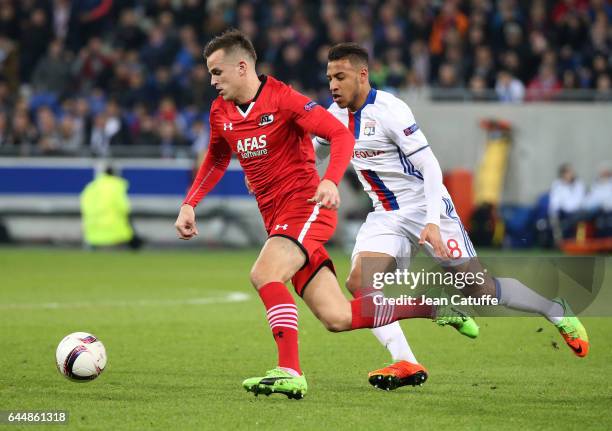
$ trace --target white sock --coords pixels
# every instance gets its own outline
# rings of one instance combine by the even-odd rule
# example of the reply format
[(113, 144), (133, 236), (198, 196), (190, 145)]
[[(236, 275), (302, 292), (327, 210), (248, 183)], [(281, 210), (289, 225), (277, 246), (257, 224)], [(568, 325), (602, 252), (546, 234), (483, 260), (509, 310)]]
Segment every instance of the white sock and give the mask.
[(496, 278), (498, 291), (498, 298), (501, 304), (513, 309), (540, 314), (554, 324), (558, 323), (563, 319), (564, 311), (561, 305), (543, 297), (516, 279), (508, 278)]
[(404, 360), (413, 363), (418, 363), (413, 353), (401, 328), (401, 327), (398, 321), (378, 328), (372, 328), (372, 331), (382, 345), (388, 349), (392, 356), (393, 362)]

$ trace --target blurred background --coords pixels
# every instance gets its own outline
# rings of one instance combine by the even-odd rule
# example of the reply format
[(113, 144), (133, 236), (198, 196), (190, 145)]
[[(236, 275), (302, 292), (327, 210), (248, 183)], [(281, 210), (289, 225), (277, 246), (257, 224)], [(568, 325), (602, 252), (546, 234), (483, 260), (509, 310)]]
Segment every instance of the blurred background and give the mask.
[[(509, 248), (560, 248), (569, 253), (611, 252), (612, 241), (612, 0), (453, 0), (271, 1), (257, 0), (0, 0), (0, 242), (10, 244), (46, 244), (95, 247), (244, 247), (260, 245), (266, 238), (256, 205), (244, 187), (242, 171), (235, 159), (216, 190), (198, 208), (201, 237), (188, 243), (177, 241), (172, 223), (208, 143), (208, 111), (215, 94), (202, 59), (202, 48), (213, 36), (232, 26), (241, 29), (253, 40), (259, 57), (258, 71), (284, 80), (325, 106), (330, 104), (326, 75), (327, 48), (338, 42), (356, 41), (371, 53), (370, 75), (373, 86), (396, 94), (411, 106), (445, 172), (445, 182), (476, 245)], [(372, 205), (349, 172), (341, 187), (343, 206), (335, 243), (350, 250), (357, 230)]]

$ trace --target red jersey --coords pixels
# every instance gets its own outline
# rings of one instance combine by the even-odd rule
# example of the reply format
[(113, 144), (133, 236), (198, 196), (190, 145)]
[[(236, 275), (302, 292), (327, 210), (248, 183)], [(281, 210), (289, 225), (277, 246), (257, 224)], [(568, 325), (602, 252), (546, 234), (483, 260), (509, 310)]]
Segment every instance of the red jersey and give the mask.
[(313, 196), (320, 181), (315, 165), (315, 159), (310, 133), (331, 141), (331, 156), (329, 166), (324, 178), (339, 183), (351, 159), (354, 145), (354, 137), (332, 114), (289, 86), (273, 78), (264, 76), (258, 94), (244, 111), (233, 102), (218, 97), (212, 104), (210, 116), (210, 140), (209, 149), (184, 203), (195, 207), (199, 202), (215, 185), (222, 176), (228, 166), (232, 153), (236, 153), (239, 161), (254, 192), (266, 226), (274, 216), (277, 208), (291, 198), (309, 199)]

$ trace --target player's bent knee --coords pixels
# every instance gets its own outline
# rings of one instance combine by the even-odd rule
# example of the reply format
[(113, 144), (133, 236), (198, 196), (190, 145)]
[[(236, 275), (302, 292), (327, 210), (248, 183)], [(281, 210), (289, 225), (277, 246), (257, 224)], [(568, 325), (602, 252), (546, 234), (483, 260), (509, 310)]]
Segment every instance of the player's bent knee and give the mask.
[(258, 290), (262, 287), (267, 283), (273, 281), (278, 281), (271, 278), (269, 273), (266, 274), (266, 272), (261, 270), (257, 267), (253, 267), (250, 272), (249, 276), (251, 284)]
[(324, 316), (319, 317), (321, 321), (327, 330), (331, 332), (341, 332), (346, 331), (351, 329), (352, 315), (345, 313), (339, 312)]
[(341, 332), (346, 331), (351, 328), (349, 327), (351, 326), (346, 327), (348, 326), (343, 322), (339, 320), (326, 320), (328, 321), (323, 321), (323, 323), (326, 329), (330, 332)]

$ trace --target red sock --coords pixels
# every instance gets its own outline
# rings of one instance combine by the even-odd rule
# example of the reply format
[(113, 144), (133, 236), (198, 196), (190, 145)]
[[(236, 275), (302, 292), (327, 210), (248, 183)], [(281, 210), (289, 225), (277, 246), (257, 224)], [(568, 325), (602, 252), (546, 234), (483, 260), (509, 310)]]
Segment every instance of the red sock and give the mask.
[(293, 297), (282, 282), (271, 282), (266, 284), (259, 290), (259, 294), (266, 308), (267, 316), (273, 336), (276, 342), (278, 351), (278, 367), (289, 368), (301, 374), (299, 363), (298, 340), (298, 319), (297, 308)]
[[(421, 304), (419, 300), (412, 305), (408, 304), (402, 305), (390, 305), (387, 303), (380, 303), (383, 296), (380, 292), (372, 291), (368, 293), (362, 291), (362, 295), (356, 294), (356, 298), (351, 301), (352, 317), (351, 329), (381, 327), (399, 320), (411, 318), (433, 318), (436, 306)], [(375, 304), (374, 297), (378, 297), (377, 301), (380, 305)]]

